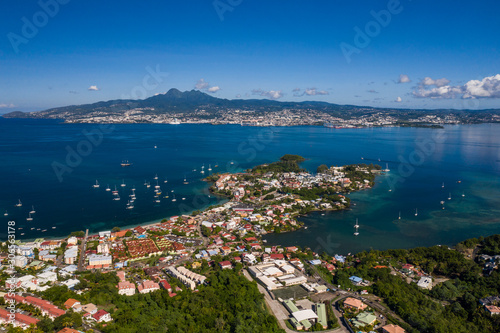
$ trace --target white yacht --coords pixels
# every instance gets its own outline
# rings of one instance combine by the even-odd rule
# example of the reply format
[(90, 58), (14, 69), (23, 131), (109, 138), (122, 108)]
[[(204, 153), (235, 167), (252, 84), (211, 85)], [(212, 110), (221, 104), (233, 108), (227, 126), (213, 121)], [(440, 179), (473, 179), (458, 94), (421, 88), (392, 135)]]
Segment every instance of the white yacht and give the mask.
[(22, 205), (22, 203), (20, 199), (19, 199), (18, 203), (14, 206), (19, 207), (23, 206)]
[(93, 186), (93, 188), (99, 188), (100, 186), (97, 180), (96, 181), (96, 182)]

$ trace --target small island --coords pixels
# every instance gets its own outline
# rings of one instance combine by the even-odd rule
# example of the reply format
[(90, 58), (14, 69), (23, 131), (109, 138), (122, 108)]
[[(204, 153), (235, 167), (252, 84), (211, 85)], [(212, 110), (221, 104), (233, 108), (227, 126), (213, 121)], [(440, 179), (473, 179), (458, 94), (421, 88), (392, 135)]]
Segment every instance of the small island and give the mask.
[(377, 165), (358, 164), (342, 166), (333, 166), (319, 165), (315, 175), (300, 167), (300, 163), (306, 160), (303, 156), (286, 154), (277, 161), (269, 164), (259, 165), (242, 173), (232, 174), (228, 173), (211, 175), (204, 179), (213, 183), (209, 190), (214, 194), (228, 197), (235, 205), (236, 209), (249, 212), (248, 216), (243, 216), (251, 222), (260, 225), (264, 233), (293, 231), (303, 226), (301, 222), (297, 221), (297, 217), (315, 211), (342, 210), (350, 207), (350, 199), (345, 195), (351, 192), (370, 188), (374, 185), (375, 175), (381, 171), (381, 167)]

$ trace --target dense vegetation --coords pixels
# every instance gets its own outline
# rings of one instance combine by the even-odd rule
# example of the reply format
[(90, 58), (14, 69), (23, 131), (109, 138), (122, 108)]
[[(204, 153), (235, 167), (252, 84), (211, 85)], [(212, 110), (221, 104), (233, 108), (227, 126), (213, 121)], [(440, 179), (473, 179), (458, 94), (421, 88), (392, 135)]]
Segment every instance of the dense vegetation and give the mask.
[[(407, 250), (396, 250), (363, 252), (357, 255), (359, 262), (348, 264), (331, 279), (334, 284), (339, 284), (347, 288), (360, 289), (366, 289), (383, 298), (386, 304), (414, 328), (413, 332), (500, 332), (500, 318), (489, 315), (479, 303), (480, 298), (500, 294), (500, 275), (497, 270), (488, 276), (482, 276), (482, 266), (465, 257), (458, 251), (442, 246), (435, 246), (428, 248), (418, 248)], [(439, 284), (429, 291), (418, 288), (416, 283), (408, 283), (404, 277), (399, 274), (393, 274), (389, 268), (373, 268), (378, 265), (392, 266), (399, 269), (403, 263), (409, 263), (422, 268), (425, 272), (448, 280)], [(354, 274), (374, 283), (369, 287), (354, 287), (348, 279)], [(494, 240), (500, 240), (498, 234), (481, 242), (480, 246), (493, 246)], [(411, 327), (404, 327), (409, 331)]]
[[(116, 287), (117, 277), (112, 273), (103, 274), (99, 273), (88, 273), (83, 275), (85, 282), (80, 288), (90, 287), (91, 291), (83, 296), (68, 290), (64, 287), (53, 287), (44, 292), (43, 297), (61, 306), (68, 298), (72, 298), (102, 306), (113, 315), (114, 322), (102, 328), (103, 332), (242, 332), (282, 332), (278, 325), (276, 318), (267, 311), (263, 297), (258, 290), (255, 282), (251, 282), (233, 270), (222, 270), (218, 269), (208, 277), (208, 286), (200, 286), (199, 292), (182, 291), (176, 297), (170, 297), (168, 292), (162, 290), (148, 294), (137, 294), (133, 296), (124, 296), (118, 295)], [(41, 328), (46, 333), (63, 327), (58, 323), (53, 324), (49, 321), (43, 321)]]
[(253, 168), (252, 171), (254, 173), (258, 173), (277, 172), (281, 173), (286, 172), (296, 172), (296, 173), (305, 171), (305, 169), (300, 168), (299, 164), (305, 160), (305, 158), (298, 155), (287, 154), (282, 156), (279, 161), (268, 164), (260, 165)]

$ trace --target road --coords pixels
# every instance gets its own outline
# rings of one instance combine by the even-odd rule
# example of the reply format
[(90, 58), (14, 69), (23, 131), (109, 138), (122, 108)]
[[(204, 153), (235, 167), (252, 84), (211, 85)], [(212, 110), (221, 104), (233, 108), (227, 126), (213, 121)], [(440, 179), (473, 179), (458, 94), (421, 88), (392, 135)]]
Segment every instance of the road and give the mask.
[[(371, 300), (366, 297), (363, 297), (356, 293), (354, 293), (343, 290), (338, 289), (337, 286), (332, 285), (324, 280), (318, 273), (315, 266), (311, 266), (315, 272), (314, 277), (318, 283), (326, 285), (330, 290), (338, 290), (339, 294), (342, 294), (342, 297), (336, 300), (338, 301), (347, 297), (351, 297), (359, 299), (372, 308), (377, 310), (379, 312), (384, 316), (384, 322), (388, 315), (389, 315), (398, 320), (404, 322), (398, 315), (391, 310), (386, 308), (386, 307), (379, 303)], [(380, 322), (380, 318), (379, 319)]]
[[(292, 330), (287, 327), (285, 321), (289, 319), (289, 312), (283, 307), (278, 300), (273, 300), (266, 289), (261, 285), (257, 282), (258, 289), (264, 296), (266, 303), (273, 313), (282, 329), (289, 333), (296, 333), (297, 331)], [(338, 328), (331, 330), (325, 330), (321, 332), (327, 332), (344, 333), (350, 333), (343, 325), (341, 319), (341, 315), (334, 307), (333, 309), (335, 314), (341, 326)], [(250, 281), (254, 281), (246, 269), (244, 269), (243, 272), (244, 276)]]
[(83, 267), (85, 260), (86, 242), (87, 242), (88, 234), (88, 229), (86, 229), (86, 233), (80, 247), (80, 255), (78, 265), (78, 271), (83, 271)]

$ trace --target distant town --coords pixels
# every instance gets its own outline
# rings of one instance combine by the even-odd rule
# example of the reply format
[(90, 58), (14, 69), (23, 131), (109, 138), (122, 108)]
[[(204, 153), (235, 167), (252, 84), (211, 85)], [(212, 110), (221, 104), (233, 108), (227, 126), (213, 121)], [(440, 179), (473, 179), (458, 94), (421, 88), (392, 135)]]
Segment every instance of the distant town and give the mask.
[(144, 100), (116, 100), (85, 105), (61, 107), (37, 112), (12, 112), (2, 116), (6, 118), (59, 119), (67, 123), (147, 123), (170, 124), (209, 124), (218, 125), (233, 124), (245, 126), (301, 126), (310, 125), (340, 128), (390, 127), (425, 127), (438, 128), (445, 125), (489, 123), (500, 123), (500, 110), (456, 110), (452, 109), (420, 110), (389, 108), (380, 108), (350, 105), (340, 105), (322, 102), (281, 102), (270, 100), (230, 100), (215, 98), (199, 91), (190, 91), (182, 92), (172, 88), (169, 92), (151, 97)]

